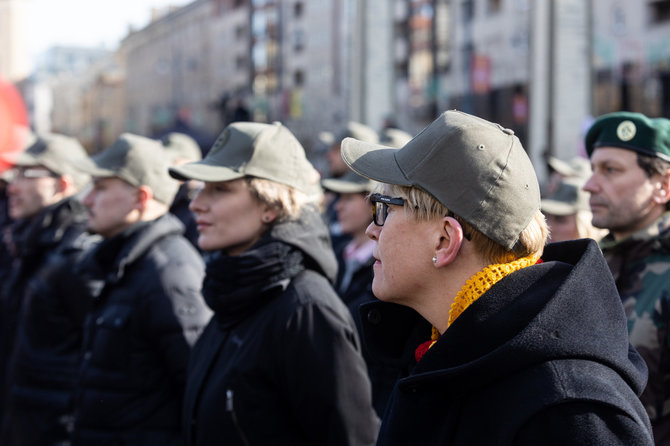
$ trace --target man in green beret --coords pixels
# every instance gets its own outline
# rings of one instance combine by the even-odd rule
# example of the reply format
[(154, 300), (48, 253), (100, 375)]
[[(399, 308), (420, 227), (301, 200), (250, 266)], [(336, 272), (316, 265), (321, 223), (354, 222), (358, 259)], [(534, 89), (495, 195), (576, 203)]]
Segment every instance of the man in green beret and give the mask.
[(590, 193), (590, 205), (593, 215), (593, 226), (608, 229), (609, 233), (599, 242), (615, 280), (627, 314), (630, 342), (644, 358), (649, 369), (648, 384), (641, 398), (652, 421), (656, 444), (669, 444), (670, 440), (670, 317), (670, 211), (670, 120), (663, 118), (651, 119), (641, 113), (618, 112), (600, 116), (586, 134), (585, 142), (594, 172), (583, 188)]

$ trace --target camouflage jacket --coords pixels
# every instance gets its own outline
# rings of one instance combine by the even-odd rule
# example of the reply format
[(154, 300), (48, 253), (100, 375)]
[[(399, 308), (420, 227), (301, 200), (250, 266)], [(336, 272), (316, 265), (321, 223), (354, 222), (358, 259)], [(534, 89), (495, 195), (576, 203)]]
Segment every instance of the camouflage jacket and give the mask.
[[(600, 245), (616, 283), (628, 320), (628, 326), (631, 343), (646, 361), (649, 371), (649, 380), (641, 399), (653, 423), (670, 414), (670, 332), (668, 328), (670, 324), (670, 212), (666, 212), (662, 217), (651, 225), (621, 241), (615, 241), (610, 233), (600, 241)], [(662, 422), (670, 421), (670, 416)]]

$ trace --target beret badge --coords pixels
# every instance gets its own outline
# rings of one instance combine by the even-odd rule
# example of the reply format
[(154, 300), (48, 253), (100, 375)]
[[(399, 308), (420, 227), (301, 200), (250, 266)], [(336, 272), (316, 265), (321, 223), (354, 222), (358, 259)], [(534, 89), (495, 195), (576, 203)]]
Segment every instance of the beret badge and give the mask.
[(635, 125), (631, 120), (626, 120), (621, 122), (618, 126), (616, 130), (617, 137), (622, 141), (626, 142), (631, 140), (635, 137), (637, 130)]

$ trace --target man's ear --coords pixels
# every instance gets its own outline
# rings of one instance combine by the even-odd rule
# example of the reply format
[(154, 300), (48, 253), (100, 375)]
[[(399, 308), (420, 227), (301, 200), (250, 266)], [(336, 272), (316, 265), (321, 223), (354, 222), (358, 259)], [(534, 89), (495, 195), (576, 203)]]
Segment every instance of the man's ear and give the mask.
[(137, 188), (137, 207), (140, 211), (144, 211), (147, 207), (150, 200), (153, 199), (153, 193), (151, 188), (146, 185), (142, 185)]
[(68, 175), (62, 175), (57, 177), (56, 186), (56, 193), (61, 194), (64, 198), (72, 193), (75, 186), (72, 177)]
[(659, 204), (664, 204), (670, 201), (670, 169), (667, 169), (665, 173), (659, 178), (659, 182), (655, 191), (653, 199)]
[(442, 218), (441, 223), (442, 223), (441, 234), (436, 244), (434, 266), (439, 267), (452, 263), (456, 258), (459, 252), (464, 239), (463, 230), (459, 222), (453, 217), (448, 216)]

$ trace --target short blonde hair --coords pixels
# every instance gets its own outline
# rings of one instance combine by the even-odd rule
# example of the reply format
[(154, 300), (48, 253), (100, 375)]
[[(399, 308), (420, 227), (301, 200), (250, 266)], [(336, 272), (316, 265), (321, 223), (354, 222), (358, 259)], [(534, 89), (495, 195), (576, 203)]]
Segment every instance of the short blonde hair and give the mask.
[(533, 254), (541, 256), (549, 234), (548, 227), (544, 216), (539, 209), (528, 225), (521, 233), (513, 250), (509, 250), (491, 239), (476, 229), (461, 217), (453, 213), (429, 193), (416, 187), (381, 184), (376, 187), (374, 192), (382, 192), (391, 196), (403, 198), (407, 204), (404, 208), (405, 214), (417, 221), (423, 221), (441, 218), (448, 215), (456, 219), (463, 228), (464, 236), (473, 243), (476, 251), (486, 261), (490, 264), (507, 263)]
[(311, 197), (303, 193), (292, 187), (273, 181), (255, 177), (247, 176), (245, 179), (250, 191), (258, 200), (267, 205), (278, 213), (277, 221), (289, 220), (297, 218), (304, 206), (312, 203), (316, 197)]

